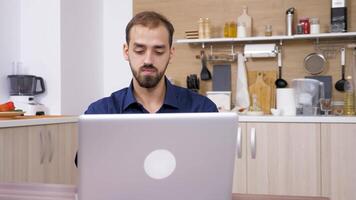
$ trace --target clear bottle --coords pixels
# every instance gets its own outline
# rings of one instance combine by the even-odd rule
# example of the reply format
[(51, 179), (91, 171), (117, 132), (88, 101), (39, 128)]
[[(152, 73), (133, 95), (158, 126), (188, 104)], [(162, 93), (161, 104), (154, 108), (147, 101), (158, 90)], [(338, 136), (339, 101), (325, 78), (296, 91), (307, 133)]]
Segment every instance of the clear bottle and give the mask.
[(210, 38), (210, 33), (211, 31), (210, 26), (210, 22), (209, 18), (206, 18), (204, 21), (204, 38)]
[(355, 113), (355, 91), (353, 85), (352, 77), (350, 76), (349, 76), (345, 79), (347, 80), (345, 85), (344, 100), (344, 110), (343, 108), (344, 115), (354, 115)]
[(204, 34), (204, 22), (203, 18), (199, 18), (198, 25), (198, 31), (199, 39), (203, 39), (205, 37)]

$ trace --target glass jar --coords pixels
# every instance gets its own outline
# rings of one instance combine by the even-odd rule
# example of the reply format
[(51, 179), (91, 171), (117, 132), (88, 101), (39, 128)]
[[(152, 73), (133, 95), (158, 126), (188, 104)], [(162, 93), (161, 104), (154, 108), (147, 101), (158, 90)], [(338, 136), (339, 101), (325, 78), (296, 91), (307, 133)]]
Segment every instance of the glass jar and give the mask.
[(265, 28), (265, 36), (272, 36), (272, 25), (268, 24), (270, 25), (266, 25)]
[(320, 28), (319, 19), (317, 18), (311, 18), (310, 21), (310, 33), (313, 34), (319, 34), (320, 32)]
[(338, 116), (343, 115), (343, 111), (344, 103), (343, 101), (333, 101), (332, 104), (332, 114), (336, 116)]
[(303, 30), (303, 34), (310, 34), (310, 25), (309, 18), (301, 18), (299, 21), (300, 24), (302, 24)]

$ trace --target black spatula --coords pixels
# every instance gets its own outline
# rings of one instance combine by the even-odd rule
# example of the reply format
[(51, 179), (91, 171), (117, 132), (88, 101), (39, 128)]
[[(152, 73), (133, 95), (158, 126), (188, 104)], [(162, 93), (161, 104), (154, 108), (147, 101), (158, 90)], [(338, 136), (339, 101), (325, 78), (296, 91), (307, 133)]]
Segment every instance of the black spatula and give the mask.
[(204, 50), (201, 50), (200, 56), (201, 62), (202, 67), (200, 75), (201, 80), (211, 80), (212, 77), (210, 72), (207, 67), (207, 60)]

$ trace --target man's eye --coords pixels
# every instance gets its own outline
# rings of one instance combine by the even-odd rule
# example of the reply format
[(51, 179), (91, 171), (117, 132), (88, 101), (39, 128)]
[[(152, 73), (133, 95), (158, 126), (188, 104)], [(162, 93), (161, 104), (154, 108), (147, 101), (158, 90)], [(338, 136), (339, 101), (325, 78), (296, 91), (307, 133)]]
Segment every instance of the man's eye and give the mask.
[(164, 51), (156, 51), (157, 56), (158, 55), (161, 55), (165, 53)]
[(133, 51), (137, 54), (143, 54), (144, 52), (144, 50), (135, 50)]

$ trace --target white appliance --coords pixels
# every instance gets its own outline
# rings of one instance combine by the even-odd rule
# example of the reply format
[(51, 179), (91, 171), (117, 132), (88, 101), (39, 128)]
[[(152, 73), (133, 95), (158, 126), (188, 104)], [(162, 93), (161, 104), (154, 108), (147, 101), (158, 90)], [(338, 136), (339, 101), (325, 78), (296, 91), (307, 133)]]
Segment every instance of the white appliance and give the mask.
[(43, 104), (39, 103), (35, 100), (35, 96), (41, 94), (45, 92), (44, 80), (40, 77), (35, 76), (31, 75), (9, 75), (8, 78), (10, 82), (10, 100), (14, 102), (15, 108), (23, 110), (26, 113), (23, 115), (45, 115), (47, 110)]

